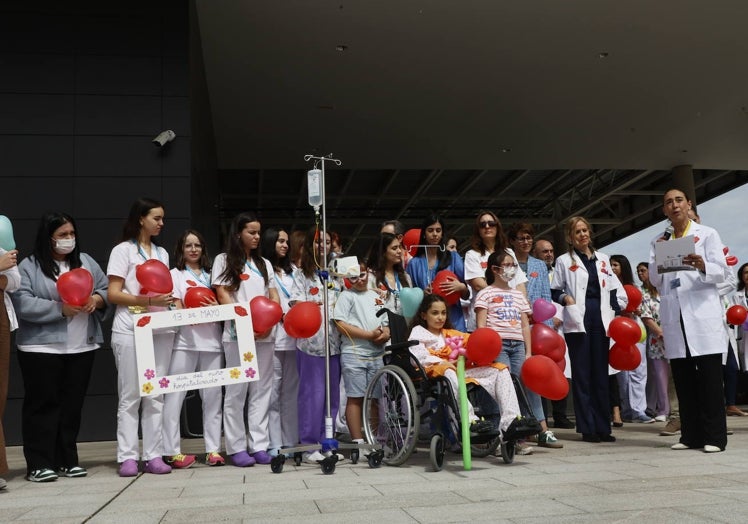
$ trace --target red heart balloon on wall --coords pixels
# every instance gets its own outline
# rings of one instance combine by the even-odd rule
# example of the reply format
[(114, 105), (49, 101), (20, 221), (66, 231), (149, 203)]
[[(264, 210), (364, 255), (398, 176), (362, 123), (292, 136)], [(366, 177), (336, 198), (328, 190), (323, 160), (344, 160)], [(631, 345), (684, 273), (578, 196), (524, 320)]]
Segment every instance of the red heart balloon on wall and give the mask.
[(250, 310), (252, 318), (253, 328), (256, 333), (263, 333), (271, 328), (280, 321), (283, 315), (282, 309), (280, 305), (264, 296), (256, 296), (250, 302)]
[(284, 328), (289, 335), (294, 338), (309, 338), (316, 334), (322, 323), (322, 317), (319, 304), (311, 302), (298, 302), (291, 308), (285, 316), (284, 323)]
[(64, 303), (75, 306), (84, 306), (88, 301), (93, 291), (94, 283), (91, 273), (86, 269), (81, 267), (69, 271), (63, 274), (58, 278), (56, 286), (61, 299)]
[(162, 261), (155, 259), (150, 259), (136, 267), (136, 278), (142, 287), (152, 292), (159, 294), (163, 294), (170, 293), (173, 288), (173, 282), (168, 268)]
[(204, 301), (212, 302), (216, 300), (216, 296), (212, 289), (200, 286), (198, 287), (191, 287), (187, 289), (184, 298), (184, 305), (188, 308), (193, 308), (202, 307)]

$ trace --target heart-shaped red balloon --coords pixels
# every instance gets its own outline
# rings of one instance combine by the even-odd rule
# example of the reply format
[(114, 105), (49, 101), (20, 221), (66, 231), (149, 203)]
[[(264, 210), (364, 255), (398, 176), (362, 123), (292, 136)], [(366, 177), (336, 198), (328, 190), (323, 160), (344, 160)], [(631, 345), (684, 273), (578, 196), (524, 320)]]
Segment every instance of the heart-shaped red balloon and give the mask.
[(188, 308), (195, 308), (202, 307), (205, 301), (211, 302), (216, 300), (216, 296), (212, 289), (200, 286), (187, 288), (184, 298), (184, 305)]
[(442, 297), (448, 305), (454, 305), (460, 300), (460, 293), (456, 292), (446, 293), (441, 290), (441, 285), (451, 279), (459, 280), (456, 274), (448, 270), (442, 270), (437, 273), (432, 283), (432, 293), (436, 294)]
[(160, 294), (170, 293), (173, 288), (173, 282), (168, 268), (162, 261), (155, 259), (150, 259), (136, 267), (136, 278), (143, 288), (155, 293)]
[(402, 239), (402, 243), (404, 247), (408, 252), (411, 256), (415, 256), (417, 249), (416, 247), (411, 247), (419, 244), (420, 240), (421, 233), (421, 229), (409, 229), (404, 235)]
[(549, 354), (557, 349), (560, 344), (560, 341), (555, 330), (545, 324), (537, 323), (531, 327), (531, 337), (532, 355), (545, 355), (554, 360)]
[(623, 285), (628, 301), (627, 305), (624, 311), (627, 312), (633, 312), (637, 310), (641, 304), (642, 300), (642, 292), (635, 286), (629, 284)]
[(322, 317), (319, 304), (306, 301), (296, 303), (288, 312), (285, 316), (284, 323), (284, 327), (289, 336), (295, 338), (307, 338), (311, 337), (317, 333), (322, 323)]
[(567, 396), (569, 389), (569, 385), (560, 368), (554, 361), (543, 355), (533, 355), (524, 362), (520, 373), (523, 382), (527, 388), (544, 397), (553, 400), (559, 400)]
[(283, 316), (282, 308), (278, 303), (271, 300), (264, 296), (256, 296), (249, 303), (254, 332), (258, 333), (262, 333), (268, 330), (277, 324)]
[(84, 306), (88, 301), (93, 291), (94, 283), (91, 273), (83, 267), (69, 270), (58, 278), (56, 286), (61, 299), (66, 304), (77, 306)]

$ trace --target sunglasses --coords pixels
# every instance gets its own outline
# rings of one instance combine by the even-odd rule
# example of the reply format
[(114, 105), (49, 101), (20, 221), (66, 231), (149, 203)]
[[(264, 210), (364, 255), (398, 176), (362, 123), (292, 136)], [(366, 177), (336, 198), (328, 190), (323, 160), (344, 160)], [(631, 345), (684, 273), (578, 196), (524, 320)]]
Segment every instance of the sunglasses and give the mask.
[(479, 226), (482, 228), (492, 228), (497, 226), (498, 225), (496, 221), (483, 221), (479, 222)]

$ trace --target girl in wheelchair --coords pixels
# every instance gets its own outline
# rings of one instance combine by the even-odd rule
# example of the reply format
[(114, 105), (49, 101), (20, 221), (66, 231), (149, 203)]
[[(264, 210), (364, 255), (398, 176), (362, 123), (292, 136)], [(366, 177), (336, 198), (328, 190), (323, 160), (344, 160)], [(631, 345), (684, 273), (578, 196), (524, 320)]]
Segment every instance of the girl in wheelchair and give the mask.
[[(419, 362), (429, 377), (444, 376), (450, 383), (453, 393), (457, 398), (458, 390), (456, 368), (453, 361), (448, 360), (452, 349), (447, 343), (447, 337), (460, 336), (467, 338), (467, 334), (452, 329), (448, 316), (446, 302), (442, 297), (434, 294), (427, 294), (424, 298), (412, 322), (412, 330), (408, 340), (417, 340), (418, 344), (410, 348), (410, 352)], [(476, 367), (467, 367), (465, 373), (467, 380), (477, 383), (486, 390), (499, 406), (500, 412), (499, 430), (502, 434), (502, 440), (506, 441), (518, 439), (529, 434), (528, 424), (534, 428), (538, 423), (521, 416), (517, 395), (507, 366), (494, 361), (491, 365)], [(473, 406), (469, 403), (469, 417), (474, 426), (482, 425), (477, 420)], [(470, 427), (473, 432), (490, 432), (490, 428)]]

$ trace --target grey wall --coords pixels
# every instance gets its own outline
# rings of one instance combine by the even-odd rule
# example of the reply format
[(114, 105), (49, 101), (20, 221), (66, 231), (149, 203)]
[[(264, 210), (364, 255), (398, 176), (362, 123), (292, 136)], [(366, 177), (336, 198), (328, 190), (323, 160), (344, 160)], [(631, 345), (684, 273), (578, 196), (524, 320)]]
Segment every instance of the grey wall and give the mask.
[[(139, 196), (150, 196), (165, 203), (166, 225), (161, 243), (171, 252), (177, 235), (190, 224), (191, 194), (190, 114), (188, 93), (189, 13), (187, 1), (169, 1), (102, 4), (95, 9), (75, 7), (76, 2), (3, 2), (0, 6), (0, 213), (11, 218), (21, 258), (30, 254), (39, 217), (46, 210), (63, 210), (76, 217), (80, 247), (97, 259), (104, 269), (132, 200)], [(81, 441), (115, 438), (116, 375), (109, 347), (99, 351), (84, 411)], [(15, 356), (11, 355), (10, 393), (4, 424), (8, 445), (20, 444), (20, 408), (24, 389)], [(165, 128), (174, 130), (178, 138), (162, 150), (153, 146), (150, 140)]]

